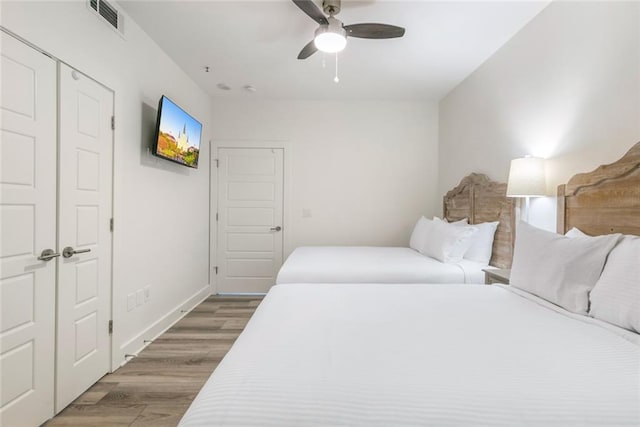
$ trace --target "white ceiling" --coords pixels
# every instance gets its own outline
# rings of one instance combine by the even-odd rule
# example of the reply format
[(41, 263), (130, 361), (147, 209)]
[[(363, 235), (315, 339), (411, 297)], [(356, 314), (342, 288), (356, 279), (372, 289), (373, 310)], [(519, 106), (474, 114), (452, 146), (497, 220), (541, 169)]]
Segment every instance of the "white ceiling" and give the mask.
[[(312, 37), (317, 24), (289, 0), (235, 1), (143, 1), (120, 0), (119, 4), (195, 82), (214, 97), (254, 97), (312, 99), (422, 99), (439, 100), (495, 52), (547, 5), (550, 1), (508, 1), (486, 2), (375, 0), (343, 0), (342, 11), (337, 17), (347, 24), (366, 22), (380, 22), (406, 27), (404, 38), (389, 40), (368, 40), (349, 38), (347, 48), (339, 54), (339, 84), (333, 82), (335, 62), (334, 55), (326, 55), (323, 69), (323, 54), (319, 52), (306, 60), (297, 60), (297, 54)], [(225, 92), (217, 88), (217, 83), (225, 83), (233, 89)], [(258, 88), (254, 94), (241, 88), (248, 84)], [(209, 74), (204, 71), (205, 65), (210, 67)]]

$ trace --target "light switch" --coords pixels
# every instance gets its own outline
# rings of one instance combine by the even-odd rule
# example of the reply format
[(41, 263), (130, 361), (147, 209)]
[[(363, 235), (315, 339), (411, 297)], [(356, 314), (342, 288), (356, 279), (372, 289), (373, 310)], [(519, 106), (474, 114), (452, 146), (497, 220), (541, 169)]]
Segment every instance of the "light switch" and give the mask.
[(134, 293), (132, 293), (127, 295), (127, 311), (132, 311), (136, 306), (136, 294)]
[(143, 289), (139, 289), (136, 293), (136, 306), (141, 306), (144, 302), (144, 291)]

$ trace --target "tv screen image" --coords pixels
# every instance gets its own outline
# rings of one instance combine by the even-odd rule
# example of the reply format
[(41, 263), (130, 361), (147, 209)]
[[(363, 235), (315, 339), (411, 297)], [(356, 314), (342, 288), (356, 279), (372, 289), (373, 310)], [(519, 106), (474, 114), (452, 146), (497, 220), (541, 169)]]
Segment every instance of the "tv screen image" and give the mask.
[(198, 168), (199, 151), (202, 129), (202, 124), (165, 96), (161, 97), (159, 105), (155, 145), (154, 152), (155, 155), (189, 167)]

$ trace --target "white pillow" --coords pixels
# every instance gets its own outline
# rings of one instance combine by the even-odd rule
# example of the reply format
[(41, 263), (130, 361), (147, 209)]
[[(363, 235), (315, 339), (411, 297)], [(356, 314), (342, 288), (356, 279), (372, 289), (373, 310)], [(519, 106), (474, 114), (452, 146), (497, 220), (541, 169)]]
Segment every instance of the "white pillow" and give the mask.
[(640, 237), (630, 236), (625, 236), (610, 253), (601, 275), (590, 295), (591, 308), (589, 312), (590, 316), (636, 332), (640, 333)]
[[(464, 255), (464, 259), (482, 263), (488, 265), (492, 256), (494, 236), (500, 221), (496, 221), (494, 222), (488, 222), (477, 224), (473, 224), (474, 227), (478, 228), (478, 232), (473, 237), (473, 241), (470, 247)], [(466, 225), (468, 220), (466, 218), (457, 222), (449, 223), (455, 225)], [(439, 219), (434, 216), (434, 220)]]
[(419, 252), (421, 252), (425, 244), (427, 238), (428, 228), (428, 224), (432, 220), (428, 220), (423, 215), (417, 222), (410, 238), (409, 247)]
[(590, 237), (579, 229), (575, 227), (574, 227), (565, 233), (565, 236), (570, 238), (583, 237)]
[(473, 243), (463, 258), (473, 261), (479, 262), (488, 265), (492, 256), (494, 236), (500, 221), (493, 222), (487, 222), (473, 225), (478, 228), (478, 231), (473, 238)]
[(473, 226), (458, 226), (450, 224), (438, 219), (437, 221), (430, 221), (428, 228), (428, 236), (421, 252), (426, 255), (445, 263), (456, 263), (461, 261), (465, 253), (472, 243), (472, 236), (479, 230)]
[(445, 218), (443, 219), (438, 218), (440, 217), (434, 217), (434, 220), (440, 220), (450, 224), (459, 225), (468, 225), (468, 218), (464, 218), (460, 220), (452, 222)]
[(520, 222), (517, 229), (513, 263), (510, 279), (511, 285), (536, 295), (575, 313), (587, 314), (589, 303), (589, 293), (593, 288), (601, 273), (607, 256), (621, 236), (620, 234), (585, 238), (570, 238), (536, 228), (524, 222)]

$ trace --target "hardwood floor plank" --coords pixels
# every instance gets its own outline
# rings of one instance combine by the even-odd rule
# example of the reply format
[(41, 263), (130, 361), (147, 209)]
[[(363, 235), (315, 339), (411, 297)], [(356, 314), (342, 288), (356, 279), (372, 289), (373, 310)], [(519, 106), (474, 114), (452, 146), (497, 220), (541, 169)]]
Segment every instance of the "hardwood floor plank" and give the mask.
[(225, 321), (221, 328), (222, 329), (226, 331), (231, 329), (236, 330), (242, 331), (248, 323), (249, 319), (230, 319), (226, 321)]
[(192, 352), (199, 351), (213, 345), (220, 345), (224, 344), (229, 345), (233, 344), (238, 334), (230, 334), (227, 338), (216, 336), (208, 339), (198, 338), (188, 338), (171, 336), (165, 337), (164, 335), (155, 340), (149, 347), (161, 345), (163, 349), (173, 348), (176, 352)]
[(134, 422), (146, 407), (144, 404), (127, 404), (123, 403), (115, 406), (111, 406), (107, 404), (85, 405), (77, 405), (73, 403), (45, 425), (51, 426), (127, 426)]
[(134, 387), (133, 390), (124, 390), (120, 389), (108, 393), (102, 400), (101, 404), (118, 404), (125, 401), (127, 404), (138, 403), (148, 405), (154, 404), (158, 405), (175, 404), (189, 405), (193, 400), (198, 392), (172, 391), (148, 391), (148, 389), (138, 390)]
[(75, 405), (94, 405), (109, 393), (108, 391), (88, 391), (84, 393), (78, 398), (74, 402)]
[(242, 331), (263, 297), (228, 297), (214, 296), (208, 298), (142, 351), (138, 356), (113, 373), (105, 376), (54, 418), (47, 422), (45, 426), (72, 426), (101, 427), (112, 426), (155, 427), (176, 426), (196, 395)]
[(220, 327), (224, 324), (224, 320), (212, 320), (211, 318), (212, 314), (217, 313), (215, 311), (211, 312), (201, 312), (196, 316), (192, 316), (186, 317), (179, 321), (171, 330), (178, 330), (187, 329), (191, 328), (201, 330), (211, 330), (216, 329)]
[(131, 427), (173, 427), (177, 425), (189, 405), (168, 405), (149, 405), (136, 419), (131, 425)]
[(250, 318), (255, 310), (256, 309), (250, 308), (221, 308), (217, 310), (216, 309), (215, 314), (216, 318), (223, 318), (221, 317), (230, 318)]
[(174, 332), (170, 330), (165, 333), (166, 338), (170, 338), (176, 340), (198, 340), (207, 339), (211, 340), (226, 339), (233, 339), (237, 338), (238, 333), (233, 331), (224, 331), (198, 332), (198, 333), (190, 331), (186, 332), (178, 331)]

